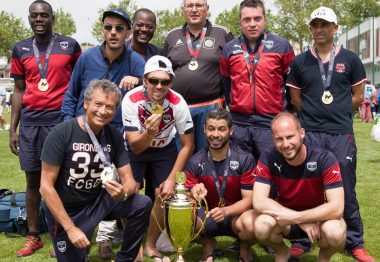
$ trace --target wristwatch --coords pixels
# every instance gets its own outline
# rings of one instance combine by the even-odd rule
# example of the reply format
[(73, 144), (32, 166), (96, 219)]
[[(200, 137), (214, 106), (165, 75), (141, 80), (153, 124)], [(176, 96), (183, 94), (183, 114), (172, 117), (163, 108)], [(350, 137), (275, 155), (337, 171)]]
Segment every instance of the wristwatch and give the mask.
[(123, 201), (127, 200), (128, 198), (128, 192), (126, 192), (122, 200)]

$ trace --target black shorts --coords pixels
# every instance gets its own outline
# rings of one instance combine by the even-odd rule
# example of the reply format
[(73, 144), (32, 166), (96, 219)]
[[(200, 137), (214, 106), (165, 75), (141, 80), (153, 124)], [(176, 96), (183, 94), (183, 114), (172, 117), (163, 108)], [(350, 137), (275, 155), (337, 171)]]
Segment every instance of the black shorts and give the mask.
[[(144, 177), (151, 176), (152, 180), (152, 185), (154, 188), (158, 188), (160, 184), (166, 180), (172, 170), (178, 155), (178, 151), (174, 140), (166, 146), (162, 148), (149, 148), (140, 154), (136, 155), (132, 151), (128, 151), (128, 154), (134, 178), (143, 187), (143, 181)], [(151, 171), (148, 175), (147, 170)]]
[(21, 125), (19, 129), (19, 142), (20, 146), (19, 159), (22, 170), (26, 172), (41, 172), (41, 161), (40, 159), (43, 145), (50, 131), (55, 125), (43, 126), (25, 126)]
[[(206, 220), (204, 230), (204, 234), (209, 237), (224, 236), (231, 236), (236, 238), (238, 237), (233, 231), (232, 227), (232, 223), (235, 217), (226, 217), (223, 221), (218, 223), (210, 217), (209, 216)], [(205, 215), (205, 207), (201, 207), (201, 208), (197, 210), (197, 215), (203, 222)]]

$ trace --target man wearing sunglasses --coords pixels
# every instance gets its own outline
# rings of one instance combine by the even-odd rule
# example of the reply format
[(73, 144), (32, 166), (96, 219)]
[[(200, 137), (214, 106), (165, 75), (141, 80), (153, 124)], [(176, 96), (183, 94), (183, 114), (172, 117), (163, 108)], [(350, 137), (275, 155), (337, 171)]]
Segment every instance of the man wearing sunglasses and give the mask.
[(205, 114), (211, 109), (223, 107), (224, 101), (219, 70), (219, 62), (224, 44), (233, 39), (232, 35), (226, 28), (211, 24), (207, 19), (209, 7), (206, 0), (183, 0), (182, 10), (186, 23), (183, 27), (174, 29), (170, 31), (166, 38), (163, 49), (163, 55), (167, 57), (172, 61), (174, 71), (177, 76), (173, 83), (173, 89), (184, 97), (190, 108), (191, 115), (194, 123), (195, 139), (195, 152), (202, 148), (208, 146), (203, 131)]
[[(108, 79), (121, 87), (122, 98), (129, 89), (134, 87), (142, 77), (145, 63), (144, 59), (138, 54), (126, 48), (125, 42), (129, 37), (131, 33), (131, 21), (127, 13), (118, 7), (114, 9), (108, 10), (103, 13), (101, 32), (105, 41), (100, 45), (89, 49), (80, 57), (72, 75), (67, 93), (66, 92), (62, 107), (62, 112), (65, 120), (73, 118), (84, 113), (84, 93), (91, 80), (96, 79)], [(111, 241), (116, 230), (116, 222), (112, 221), (104, 221), (100, 223), (96, 241), (99, 243), (99, 250), (101, 259), (109, 259), (113, 257), (112, 245)], [(111, 123), (123, 133), (123, 125), (121, 117), (121, 110), (119, 107)]]
[[(155, 188), (155, 198), (159, 196), (163, 199), (168, 199), (173, 195), (175, 180), (175, 173), (183, 169), (193, 150), (193, 124), (188, 106), (182, 96), (171, 89), (172, 85), (172, 81), (175, 76), (173, 71), (171, 62), (166, 58), (162, 56), (153, 56), (147, 62), (144, 73), (143, 85), (132, 90), (124, 98), (122, 104), (122, 113), (126, 136), (128, 141), (129, 153), (132, 169), (136, 182), (143, 183), (143, 177), (147, 168), (150, 167), (153, 187)], [(159, 261), (169, 261), (168, 257), (163, 257), (156, 248), (156, 242), (161, 232), (160, 232), (154, 217), (155, 216), (151, 216), (146, 243), (146, 255)], [(163, 210), (160, 205), (156, 205), (155, 213), (159, 219), (163, 217)], [(182, 147), (178, 153), (175, 139), (175, 134), (177, 130)], [(161, 221), (161, 227), (163, 227), (163, 221)]]

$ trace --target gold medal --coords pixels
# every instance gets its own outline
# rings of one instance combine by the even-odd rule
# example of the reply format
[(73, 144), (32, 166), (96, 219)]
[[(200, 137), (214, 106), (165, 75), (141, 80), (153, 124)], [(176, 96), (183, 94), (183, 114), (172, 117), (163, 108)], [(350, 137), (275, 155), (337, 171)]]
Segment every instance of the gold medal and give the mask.
[(220, 198), (218, 205), (218, 207), (223, 208), (221, 207), (225, 207), (226, 203), (224, 198)]
[(158, 103), (153, 103), (151, 106), (152, 114), (161, 114), (162, 116), (163, 112), (163, 106)]
[(330, 91), (324, 91), (323, 95), (322, 96), (322, 102), (327, 105), (332, 103), (333, 101), (333, 97)]
[(48, 83), (46, 79), (41, 79), (39, 83), (38, 84), (38, 89), (43, 92), (47, 91), (49, 87)]
[(188, 67), (190, 71), (194, 71), (198, 69), (198, 62), (195, 60), (191, 60)]

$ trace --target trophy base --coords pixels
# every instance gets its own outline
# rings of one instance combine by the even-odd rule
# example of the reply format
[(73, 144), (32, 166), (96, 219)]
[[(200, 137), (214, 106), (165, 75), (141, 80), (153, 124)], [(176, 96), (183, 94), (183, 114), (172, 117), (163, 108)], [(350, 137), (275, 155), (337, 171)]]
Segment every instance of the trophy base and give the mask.
[(185, 262), (185, 261), (182, 255), (179, 255), (176, 259), (175, 261), (178, 262)]

